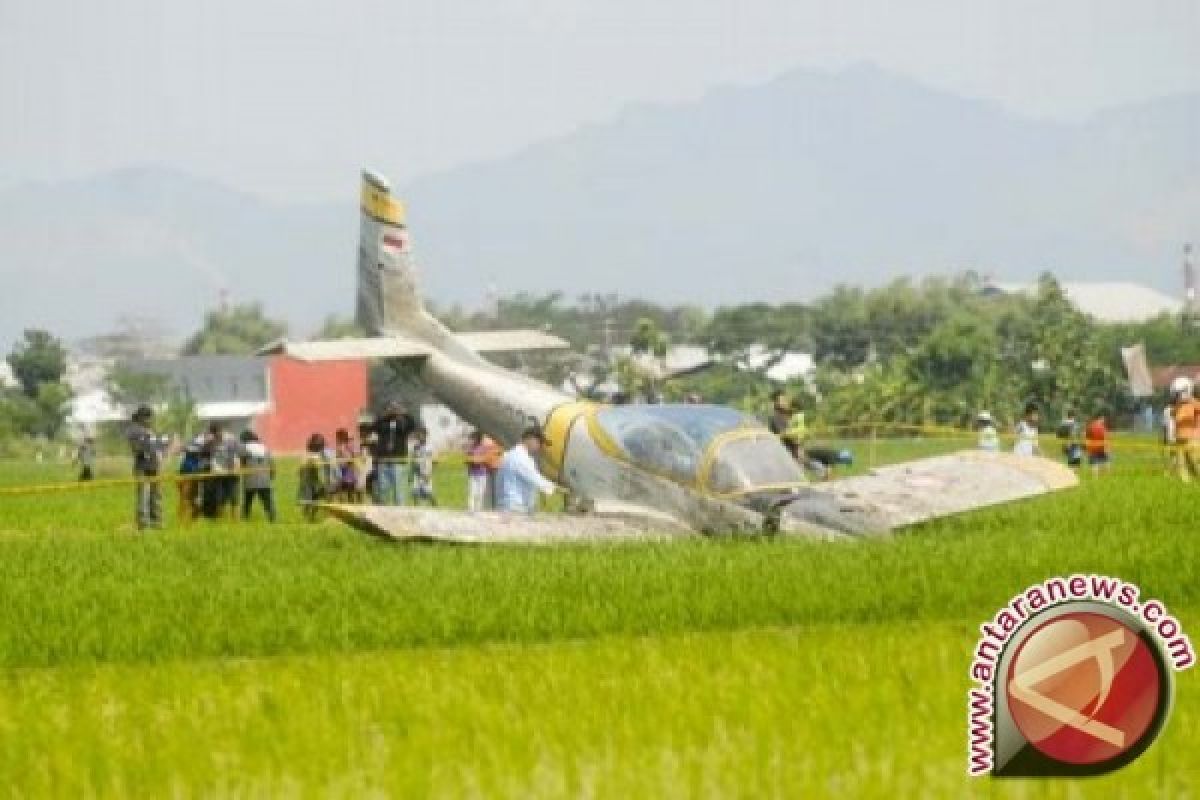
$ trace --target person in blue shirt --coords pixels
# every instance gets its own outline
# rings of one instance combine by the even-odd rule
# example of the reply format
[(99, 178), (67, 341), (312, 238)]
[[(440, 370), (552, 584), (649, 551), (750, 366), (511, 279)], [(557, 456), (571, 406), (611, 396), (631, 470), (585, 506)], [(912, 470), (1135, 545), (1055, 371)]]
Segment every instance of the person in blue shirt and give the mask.
[(535, 459), (547, 442), (540, 428), (530, 427), (523, 432), (519, 443), (505, 453), (496, 476), (496, 510), (532, 513), (537, 510), (537, 493), (552, 495), (559, 488), (539, 472)]

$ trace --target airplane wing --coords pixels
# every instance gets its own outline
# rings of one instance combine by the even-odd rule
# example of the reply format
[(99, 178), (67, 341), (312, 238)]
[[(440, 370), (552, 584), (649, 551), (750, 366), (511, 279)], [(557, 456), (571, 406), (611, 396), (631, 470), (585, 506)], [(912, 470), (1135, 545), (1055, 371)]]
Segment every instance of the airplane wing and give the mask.
[[(295, 342), (285, 340), (277, 341), (261, 349), (259, 355), (285, 355), (306, 362), (337, 360), (416, 358), (428, 356), (433, 350), (430, 345), (415, 338), (402, 335)], [(456, 338), (478, 353), (518, 352), (567, 348), (570, 344), (559, 337), (537, 330), (508, 330), (475, 332), (455, 334)]]
[(942, 517), (1040, 495), (1076, 486), (1079, 482), (1076, 474), (1066, 466), (1050, 459), (1002, 453), (971, 450), (878, 468), (865, 475), (814, 484), (810, 487), (813, 491), (833, 496), (843, 515), (859, 516), (873, 524), (863, 527), (899, 528)]
[(552, 544), (680, 538), (699, 535), (675, 521), (658, 515), (620, 512), (530, 514), (495, 511), (469, 511), (387, 506), (327, 504), (322, 507), (336, 518), (362, 531), (393, 540), (421, 542), (442, 542), (462, 544)]
[(428, 344), (403, 336), (353, 338), (330, 340), (294, 342), (281, 340), (261, 349), (258, 355), (285, 355), (303, 361), (314, 362), (318, 361), (425, 357), (433, 351)]
[(540, 330), (524, 329), (511, 330), (468, 332), (456, 333), (454, 337), (478, 353), (509, 352), (566, 349), (570, 344), (563, 339)]

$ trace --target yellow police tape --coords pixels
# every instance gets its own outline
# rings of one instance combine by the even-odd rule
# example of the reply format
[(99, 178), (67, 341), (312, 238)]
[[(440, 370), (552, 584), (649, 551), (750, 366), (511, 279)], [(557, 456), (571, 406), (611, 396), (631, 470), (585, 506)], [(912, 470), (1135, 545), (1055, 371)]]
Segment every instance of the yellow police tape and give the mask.
[[(830, 426), (815, 426), (808, 429), (808, 442), (818, 439), (852, 439), (863, 446), (873, 441), (902, 439), (977, 441), (979, 432), (946, 426), (860, 423), (852, 425)], [(239, 477), (268, 471), (263, 468), (229, 470), (217, 472), (182, 474), (174, 473), (111, 479), (102, 479), (4, 487), (0, 487), (0, 497), (62, 492), (86, 491), (131, 486), (148, 483), (169, 483), (178, 484), (224, 477)], [(1146, 441), (1129, 441), (1120, 436), (1100, 442), (1081, 439), (1061, 439), (1049, 433), (1038, 436), (1039, 441), (1060, 445), (1076, 444), (1084, 446), (1103, 444), (1108, 452), (1134, 451), (1153, 451), (1159, 454), (1166, 454), (1179, 449), (1180, 445)], [(466, 459), (461, 454), (434, 459), (436, 464), (465, 465)], [(325, 467), (352, 462), (366, 465), (366, 459), (332, 459), (319, 462), (318, 466)], [(397, 464), (412, 463), (411, 458), (373, 459), (374, 464)], [(1000, 441), (1015, 441), (1020, 437), (1010, 433), (998, 434)]]
[[(156, 475), (132, 476), (124, 478), (100, 479), (5, 487), (0, 487), (0, 497), (62, 492), (85, 491), (159, 483), (183, 484), (229, 477), (240, 477), (274, 472), (273, 468), (257, 467), (198, 473), (160, 473)], [(358, 459), (332, 459), (313, 464), (319, 467), (328, 467), (351, 463), (366, 464)], [(435, 458), (435, 464), (466, 464), (465, 458), (460, 456)], [(412, 463), (412, 458), (373, 459), (372, 464), (399, 464)], [(305, 465), (299, 464), (297, 470)]]
[[(850, 439), (857, 441), (866, 441), (874, 436), (881, 439), (897, 439), (896, 434), (907, 434), (909, 438), (963, 440), (978, 442), (979, 433), (975, 431), (942, 426), (889, 424), (883, 425), (858, 424), (853, 425), (813, 427), (809, 429), (808, 440), (823, 438)], [(1159, 441), (1129, 441), (1125, 436), (1117, 436), (1102, 440), (1092, 440), (1084, 438), (1063, 439), (1053, 434), (1040, 434), (1037, 438), (1040, 445), (1047, 442), (1059, 446), (1075, 444), (1085, 447), (1101, 445), (1111, 451), (1144, 450), (1160, 451), (1179, 447), (1179, 444), (1169, 444)], [(1022, 438), (1012, 433), (997, 433), (998, 441), (1014, 442)]]

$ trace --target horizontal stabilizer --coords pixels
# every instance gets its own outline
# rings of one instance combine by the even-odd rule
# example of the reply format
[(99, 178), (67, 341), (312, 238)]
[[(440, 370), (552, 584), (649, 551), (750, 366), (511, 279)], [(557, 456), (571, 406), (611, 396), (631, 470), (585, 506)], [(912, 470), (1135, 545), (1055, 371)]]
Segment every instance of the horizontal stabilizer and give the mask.
[(517, 352), (562, 349), (569, 349), (569, 343), (561, 338), (542, 331), (530, 329), (520, 329), (516, 330), (486, 331), (456, 333), (454, 337), (477, 353)]
[(626, 513), (548, 514), (534, 515), (523, 513), (491, 511), (475, 512), (404, 507), (330, 504), (322, 507), (340, 520), (368, 533), (395, 540), (425, 542), (437, 541), (462, 544), (554, 544), (676, 538), (698, 536), (688, 529), (664, 522), (661, 518)]
[[(296, 342), (281, 340), (261, 349), (259, 355), (285, 355), (303, 361), (364, 360), (425, 357), (433, 352), (434, 346), (403, 334), (375, 337)], [(565, 340), (538, 330), (508, 330), (463, 333), (453, 335), (456, 340), (478, 353), (520, 352), (568, 348), (569, 344)]]
[(419, 357), (428, 356), (432, 351), (431, 345), (403, 336), (387, 336), (388, 337), (353, 338), (330, 340), (294, 342), (284, 340), (271, 344), (259, 351), (259, 355), (285, 355), (303, 361), (360, 360)]

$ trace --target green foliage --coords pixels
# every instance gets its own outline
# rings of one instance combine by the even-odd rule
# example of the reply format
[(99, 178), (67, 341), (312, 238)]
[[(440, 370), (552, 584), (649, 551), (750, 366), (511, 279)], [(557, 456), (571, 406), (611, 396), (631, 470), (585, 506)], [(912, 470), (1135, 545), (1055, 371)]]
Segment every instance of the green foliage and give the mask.
[(6, 359), (23, 393), (32, 399), (37, 397), (40, 386), (45, 383), (56, 383), (62, 381), (66, 368), (66, 349), (59, 340), (47, 331), (36, 329), (29, 329), (24, 332), (23, 339), (17, 343)]
[(353, 320), (335, 315), (328, 315), (322, 325), (311, 338), (315, 340), (331, 340), (360, 338), (365, 336), (366, 332)]
[(668, 336), (659, 330), (655, 320), (648, 318), (640, 318), (636, 324), (630, 338), (630, 344), (631, 352), (636, 355), (649, 355), (659, 359), (665, 359), (670, 346), (670, 341)]
[(210, 311), (206, 314), (203, 326), (185, 342), (182, 351), (184, 355), (247, 355), (255, 352), (268, 344), (285, 336), (287, 332), (286, 324), (266, 317), (259, 303), (235, 305), (228, 309)]
[[(1047, 420), (1057, 419), (1069, 406), (1086, 411), (1101, 408), (1118, 417), (1134, 409), (1119, 358), (1119, 346), (1134, 343), (1123, 339), (1132, 329), (1112, 331), (1073, 308), (1052, 276), (1042, 275), (1035, 294), (993, 295), (975, 290), (970, 276), (949, 283), (932, 280), (917, 290), (904, 281), (869, 293), (846, 289), (835, 293), (830, 303), (866, 327), (850, 335), (836, 325), (817, 336), (825, 342), (818, 379), (822, 394), (821, 417), (834, 424), (857, 424), (865, 421), (965, 425), (978, 410), (989, 409), (1003, 423), (1013, 423), (1026, 402), (1038, 401)], [(865, 362), (854, 361), (870, 354)]]
[(134, 370), (119, 364), (109, 371), (106, 381), (106, 387), (113, 402), (121, 406), (132, 407), (143, 404), (155, 406), (168, 402), (175, 393), (170, 377), (164, 374)]
[(25, 331), (22, 340), (15, 345), (7, 360), (19, 385), (19, 391), (0, 390), (0, 439), (21, 435), (53, 438), (61, 431), (72, 394), (70, 388), (62, 380), (66, 370), (66, 349), (58, 339), (44, 330), (31, 329)]
[(37, 420), (30, 432), (52, 439), (58, 435), (63, 426), (72, 392), (69, 386), (61, 382), (44, 382), (38, 385), (37, 394), (33, 401), (37, 412)]
[(1142, 323), (1128, 323), (1108, 326), (1101, 332), (1112, 348), (1139, 343), (1145, 344), (1147, 359), (1151, 364), (1163, 366), (1192, 365), (1200, 364), (1200, 330), (1190, 327), (1181, 315), (1164, 314)]
[(704, 402), (738, 407), (756, 413), (767, 408), (768, 383), (759, 374), (738, 368), (730, 363), (722, 363), (691, 375), (670, 380), (665, 383), (664, 390), (665, 399), (671, 402), (679, 402), (692, 394), (698, 395)]
[(128, 410), (140, 405), (148, 405), (157, 410), (159, 426), (164, 430), (187, 437), (199, 429), (200, 423), (194, 401), (173, 384), (169, 376), (158, 373), (142, 372), (118, 365), (111, 370), (107, 378), (107, 389), (114, 402)]
[(522, 292), (498, 299), (493, 310), (467, 314), (460, 308), (435, 309), (435, 314), (450, 328), (457, 331), (526, 328), (546, 330), (567, 340), (576, 352), (588, 353), (605, 344), (616, 345), (642, 319), (648, 319), (673, 340), (680, 343), (696, 341), (703, 337), (708, 315), (702, 309), (692, 306), (665, 307), (642, 300), (621, 298), (616, 295), (583, 294), (570, 304), (562, 292), (553, 292), (542, 295)]
[(16, 437), (36, 435), (41, 419), (40, 410), (35, 400), (28, 397), (20, 391), (0, 391), (0, 442), (8, 443)]

